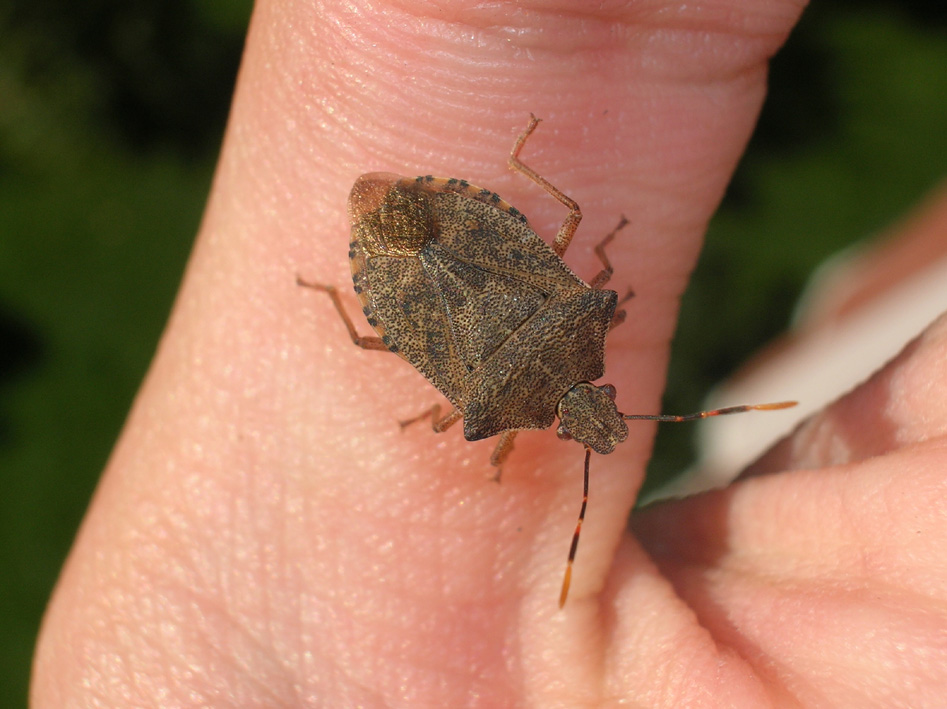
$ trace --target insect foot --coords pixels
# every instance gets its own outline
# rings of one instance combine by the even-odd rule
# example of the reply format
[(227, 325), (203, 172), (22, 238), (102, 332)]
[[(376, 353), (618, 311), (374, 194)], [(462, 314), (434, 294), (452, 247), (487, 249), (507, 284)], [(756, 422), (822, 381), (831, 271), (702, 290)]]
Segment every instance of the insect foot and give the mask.
[(625, 218), (594, 248), (603, 269), (586, 283), (562, 261), (583, 216), (577, 203), (519, 159), (523, 146), (541, 121), (534, 116), (514, 144), (509, 159), (509, 167), (536, 184), (569, 210), (550, 247), (530, 226), (525, 215), (494, 193), (457, 178), (403, 177), (388, 173), (369, 173), (357, 178), (347, 202), (352, 230), (349, 255), (354, 290), (375, 336), (359, 336), (334, 287), (296, 279), (300, 285), (327, 293), (354, 343), (365, 349), (389, 350), (407, 361), (447, 398), (453, 408), (442, 417), (438, 405), (413, 420), (430, 417), (433, 429), (439, 433), (463, 418), (465, 439), (472, 441), (498, 436), (491, 460), (497, 478), (519, 430), (548, 428), (559, 418), (558, 435), (585, 445), (583, 502), (571, 545), (559, 603), (565, 603), (588, 498), (590, 452), (607, 454), (628, 437), (627, 420), (681, 421), (754, 409), (780, 408), (789, 404), (738, 407), (684, 416), (624, 415), (616, 409), (614, 387), (591, 384), (605, 374), (604, 352), (607, 333), (626, 319), (623, 311), (617, 292), (603, 288), (614, 272), (604, 248), (628, 222)]

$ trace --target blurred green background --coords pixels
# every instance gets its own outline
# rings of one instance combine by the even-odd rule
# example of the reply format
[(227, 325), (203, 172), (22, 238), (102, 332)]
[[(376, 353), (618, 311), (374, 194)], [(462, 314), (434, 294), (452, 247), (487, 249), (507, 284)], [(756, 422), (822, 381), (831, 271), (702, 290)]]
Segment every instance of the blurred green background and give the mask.
[[(24, 0), (0, 7), (0, 482), (0, 693), (0, 706), (24, 706), (33, 645), (42, 611), (96, 482), (147, 367), (170, 308), (200, 217), (222, 133), (250, 9), (250, 1), (202, 0)], [(756, 135), (711, 230), (695, 279), (685, 299), (664, 408), (677, 413), (696, 409), (707, 390), (761, 344), (784, 328), (800, 288), (813, 267), (836, 250), (884, 227), (908, 209), (947, 172), (947, 5), (935, 2), (840, 0), (811, 7), (773, 66), (770, 95)], [(662, 427), (647, 485), (653, 485), (686, 466), (692, 455), (687, 427)]]

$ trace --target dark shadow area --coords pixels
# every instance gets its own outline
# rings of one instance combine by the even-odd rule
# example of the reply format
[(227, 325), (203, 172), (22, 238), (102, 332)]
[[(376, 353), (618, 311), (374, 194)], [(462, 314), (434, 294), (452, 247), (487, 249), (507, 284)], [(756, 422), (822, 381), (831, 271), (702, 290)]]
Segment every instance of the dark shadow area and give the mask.
[(6, 304), (0, 301), (0, 453), (14, 442), (17, 434), (12, 416), (5, 403), (7, 394), (18, 380), (31, 375), (40, 367), (46, 352), (41, 336), (35, 327)]
[(77, 3), (66, 0), (32, 0), (17, 4), (4, 31), (22, 39), (25, 79), (41, 83), (61, 72), (80, 70), (93, 85), (90, 117), (112, 131), (133, 150), (166, 146), (193, 155), (216, 145), (226, 116), (243, 44), (243, 33), (214, 23), (199, 13), (198, 5), (188, 0), (95, 0)]

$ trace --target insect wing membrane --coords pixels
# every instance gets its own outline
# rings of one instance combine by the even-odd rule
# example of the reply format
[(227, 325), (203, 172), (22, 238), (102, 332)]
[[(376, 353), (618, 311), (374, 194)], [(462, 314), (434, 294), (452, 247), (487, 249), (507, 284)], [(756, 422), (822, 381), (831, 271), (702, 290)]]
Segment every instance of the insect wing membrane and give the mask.
[(434, 195), (432, 205), (438, 230), (437, 241), (459, 259), (488, 271), (513, 277), (545, 293), (552, 293), (585, 285), (531, 228), (523, 216), (501, 200), (497, 206), (447, 192)]
[(422, 251), (420, 258), (433, 287), (437, 290), (447, 310), (456, 348), (461, 353), (467, 372), (475, 369), (494, 352), (530, 317), (546, 302), (547, 295), (519, 279), (484, 269), (461, 261), (439, 244), (433, 243)]

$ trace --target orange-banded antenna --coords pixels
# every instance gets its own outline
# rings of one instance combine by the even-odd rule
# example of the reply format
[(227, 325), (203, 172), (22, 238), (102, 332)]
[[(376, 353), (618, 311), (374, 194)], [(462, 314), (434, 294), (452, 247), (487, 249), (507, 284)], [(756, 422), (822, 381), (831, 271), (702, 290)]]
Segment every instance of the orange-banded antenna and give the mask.
[[(628, 420), (646, 420), (662, 422), (683, 422), (752, 411), (766, 411), (790, 408), (797, 405), (796, 401), (779, 402), (754, 405), (739, 405), (681, 415), (633, 415), (621, 414), (622, 418)], [(585, 454), (582, 503), (571, 543), (559, 599), (559, 609), (563, 608), (566, 602), (571, 584), (572, 570), (588, 503), (590, 458), (592, 450), (586, 445)]]
[(798, 402), (794, 401), (779, 402), (754, 405), (739, 405), (681, 415), (636, 415), (620, 414), (624, 420), (648, 420), (662, 422), (684, 422), (756, 410), (764, 411), (785, 409), (796, 406)]
[(587, 445), (585, 448), (585, 454), (583, 488), (583, 497), (580, 511), (571, 544), (566, 569), (563, 580), (559, 600), (559, 607), (560, 609), (565, 605), (571, 583), (572, 569), (578, 545), (582, 525), (584, 520), (587, 507), (589, 486), (589, 474), (591, 450)]

